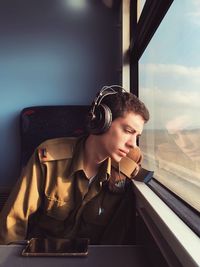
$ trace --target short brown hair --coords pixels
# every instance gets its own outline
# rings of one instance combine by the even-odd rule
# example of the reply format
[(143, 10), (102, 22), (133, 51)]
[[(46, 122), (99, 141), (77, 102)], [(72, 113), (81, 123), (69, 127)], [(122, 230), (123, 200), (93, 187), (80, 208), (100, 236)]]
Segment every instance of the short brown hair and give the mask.
[(141, 116), (144, 120), (146, 124), (150, 117), (149, 112), (146, 106), (145, 105), (138, 97), (131, 93), (123, 91), (113, 95), (109, 95), (104, 98), (101, 103), (107, 105), (110, 109), (112, 113), (112, 120), (113, 120), (119, 117), (123, 117), (126, 112), (132, 112), (136, 114)]

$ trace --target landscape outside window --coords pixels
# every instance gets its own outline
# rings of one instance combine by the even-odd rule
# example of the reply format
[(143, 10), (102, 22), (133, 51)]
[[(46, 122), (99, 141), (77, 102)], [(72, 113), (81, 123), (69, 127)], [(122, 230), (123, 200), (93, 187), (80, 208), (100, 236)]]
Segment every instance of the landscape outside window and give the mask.
[(178, 0), (173, 2), (170, 8), (145, 51), (139, 62), (139, 98), (146, 103), (151, 113), (151, 120), (145, 127), (144, 132), (140, 140), (140, 146), (144, 154), (144, 167), (155, 172), (154, 177), (198, 211), (200, 211), (200, 114), (200, 54), (199, 50), (200, 44), (200, 0)]

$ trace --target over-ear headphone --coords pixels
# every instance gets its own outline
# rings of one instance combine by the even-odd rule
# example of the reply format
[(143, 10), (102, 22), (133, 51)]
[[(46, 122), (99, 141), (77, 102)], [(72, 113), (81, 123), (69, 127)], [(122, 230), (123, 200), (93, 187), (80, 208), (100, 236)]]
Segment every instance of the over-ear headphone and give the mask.
[(112, 121), (112, 114), (111, 110), (106, 104), (102, 103), (101, 103), (104, 98), (110, 95), (121, 94), (126, 92), (126, 90), (122, 87), (118, 85), (112, 85), (110, 86), (104, 86), (99, 92), (93, 102), (90, 112), (90, 116), (88, 124), (88, 129), (91, 134), (95, 134), (96, 135), (101, 134), (105, 132), (110, 128)]

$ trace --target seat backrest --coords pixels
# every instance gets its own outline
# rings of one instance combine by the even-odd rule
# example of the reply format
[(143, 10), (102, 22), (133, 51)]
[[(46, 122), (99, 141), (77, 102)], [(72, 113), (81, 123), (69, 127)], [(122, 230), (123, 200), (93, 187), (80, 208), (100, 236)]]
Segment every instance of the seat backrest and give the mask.
[(23, 167), (27, 162), (34, 150), (39, 144), (48, 139), (60, 137), (75, 137), (80, 136), (86, 133), (86, 116), (89, 110), (89, 106), (77, 105), (68, 105), (66, 106), (39, 106), (27, 107), (22, 110), (20, 116), (20, 124), (21, 146), (21, 167)]

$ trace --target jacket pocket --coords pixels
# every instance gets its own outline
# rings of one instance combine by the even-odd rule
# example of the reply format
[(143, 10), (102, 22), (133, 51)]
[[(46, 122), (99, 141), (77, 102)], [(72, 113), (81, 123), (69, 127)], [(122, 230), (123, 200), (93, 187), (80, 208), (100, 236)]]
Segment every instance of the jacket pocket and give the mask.
[(72, 209), (72, 204), (70, 200), (66, 201), (59, 200), (50, 196), (45, 196), (44, 204), (44, 208), (46, 215), (51, 217), (57, 220), (65, 220), (68, 216), (70, 212)]
[(116, 194), (104, 193), (106, 194), (101, 193), (93, 199), (87, 203), (83, 211), (83, 215), (82, 215), (85, 222), (90, 224), (102, 226), (106, 226), (112, 219), (112, 218), (117, 210), (119, 204), (122, 197)]

